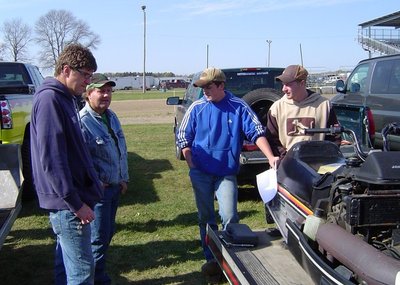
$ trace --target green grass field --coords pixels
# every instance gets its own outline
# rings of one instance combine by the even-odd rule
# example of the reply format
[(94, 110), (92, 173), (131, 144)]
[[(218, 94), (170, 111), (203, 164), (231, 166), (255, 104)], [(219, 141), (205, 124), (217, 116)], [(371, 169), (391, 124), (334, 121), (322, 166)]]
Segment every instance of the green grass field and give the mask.
[[(128, 141), (130, 181), (128, 193), (122, 197), (117, 216), (117, 232), (109, 249), (108, 266), (109, 272), (115, 284), (206, 284), (199, 267), (204, 263), (198, 236), (197, 214), (188, 175), (188, 170), (185, 162), (176, 160), (174, 153), (174, 143), (170, 124), (151, 125), (132, 125), (124, 126), (124, 131)], [(43, 285), (53, 284), (53, 264), (54, 238), (46, 213), (39, 209), (34, 201), (23, 205), (22, 211), (4, 245), (0, 252), (0, 284), (14, 285), (33, 284)], [(265, 228), (264, 209), (257, 192), (253, 189), (241, 189), (239, 201), (239, 210), (242, 222), (249, 224), (252, 228)]]

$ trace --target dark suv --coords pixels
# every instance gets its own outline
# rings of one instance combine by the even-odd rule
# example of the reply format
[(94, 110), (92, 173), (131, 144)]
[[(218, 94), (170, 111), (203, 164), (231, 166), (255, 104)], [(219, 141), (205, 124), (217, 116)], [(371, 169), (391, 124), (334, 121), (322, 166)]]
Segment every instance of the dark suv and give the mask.
[[(230, 91), (236, 96), (241, 98), (250, 105), (257, 115), (262, 124), (265, 126), (267, 119), (267, 113), (272, 103), (282, 97), (282, 83), (275, 81), (275, 77), (283, 73), (284, 68), (233, 68), (231, 69), (222, 69), (226, 76), (226, 80), (225, 89)], [(269, 168), (267, 159), (257, 146), (249, 141), (245, 141), (242, 150), (240, 157), (240, 171), (238, 177), (238, 182), (240, 185), (247, 184), (251, 184), (255, 185), (255, 175)], [(203, 96), (202, 89), (194, 86), (191, 83), (186, 90), (183, 100), (178, 97), (170, 97), (166, 100), (168, 105), (176, 105), (174, 128), (175, 135), (180, 125), (184, 115), (190, 105), (196, 100)], [(176, 144), (176, 157), (182, 160), (184, 159), (180, 148)], [(192, 83), (200, 78), (201, 71), (193, 75)]]
[[(383, 56), (364, 60), (359, 63), (347, 79), (346, 83), (342, 80), (337, 81), (336, 88), (339, 93), (331, 99), (335, 109), (342, 110), (342, 114), (336, 110), (339, 121), (343, 120), (349, 122), (353, 119), (346, 115), (348, 110), (354, 108), (355, 110), (361, 106), (365, 109), (369, 115), (364, 118), (368, 119), (361, 122), (365, 127), (365, 123), (368, 122), (367, 131), (369, 125), (369, 131), (372, 135), (374, 131), (370, 129), (373, 125), (375, 129), (374, 145), (379, 148), (382, 147), (382, 137), (381, 133), (382, 129), (387, 123), (396, 122), (400, 122), (400, 54), (389, 56)], [(389, 136), (390, 146), (392, 150), (400, 150), (400, 136)]]

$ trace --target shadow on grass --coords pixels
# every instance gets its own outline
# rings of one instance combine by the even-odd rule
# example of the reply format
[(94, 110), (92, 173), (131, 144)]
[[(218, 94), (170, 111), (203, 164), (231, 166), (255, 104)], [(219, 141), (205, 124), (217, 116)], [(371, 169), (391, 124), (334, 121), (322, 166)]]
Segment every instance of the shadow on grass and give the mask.
[(162, 268), (177, 266), (186, 262), (191, 262), (204, 259), (200, 250), (198, 240), (168, 240), (166, 241), (152, 241), (142, 245), (122, 246), (111, 246), (109, 252), (109, 260), (113, 268), (112, 272), (118, 276), (124, 273), (134, 270), (141, 272), (144, 271), (149, 271)]
[[(136, 189), (140, 189), (140, 192), (144, 195), (127, 195), (120, 201), (120, 205), (143, 204), (147, 204), (159, 201), (156, 191), (152, 180), (161, 178), (161, 173), (168, 170), (172, 170), (173, 168), (169, 160), (165, 159), (145, 159), (137, 154), (132, 152), (128, 152), (129, 175), (132, 182), (127, 186), (134, 189), (128, 189), (128, 193), (136, 191)], [(19, 217), (48, 215), (46, 211), (40, 208), (37, 198), (33, 199), (34, 200), (23, 201), (22, 206), (22, 210)]]
[(167, 277), (163, 277), (156, 279), (152, 279), (136, 281), (126, 281), (118, 279), (117, 281), (120, 285), (124, 284), (139, 285), (155, 285), (176, 284), (186, 284), (191, 285), (202, 284), (206, 284), (204, 279), (200, 272), (192, 272), (194, 273), (190, 273), (173, 276)]
[(23, 285), (27, 284), (32, 285), (41, 285), (52, 284), (54, 283), (53, 272), (53, 257), (54, 245), (28, 245), (20, 247), (16, 247), (13, 241), (26, 236), (19, 230), (16, 234), (14, 231), (12, 240), (7, 239), (7, 243), (2, 247), (0, 257), (1, 279), (0, 283), (10, 285)]
[[(179, 274), (180, 268), (178, 265), (174, 276), (160, 277), (135, 281), (126, 279), (123, 275), (127, 272), (135, 271), (140, 272), (167, 267), (172, 267), (190, 260), (190, 262), (204, 259), (199, 252), (199, 246), (198, 241), (155, 241), (143, 245), (121, 246), (111, 246), (109, 250), (109, 272), (115, 284), (204, 284), (203, 277), (200, 272), (201, 271)], [(0, 260), (0, 264), (2, 272), (7, 274), (2, 274), (1, 284), (14, 285), (23, 285), (25, 284), (36, 285), (54, 284), (53, 271), (53, 245), (30, 245), (18, 248), (9, 243), (2, 248)], [(15, 234), (15, 238), (19, 238), (20, 232)], [(151, 262), (144, 262), (144, 259)], [(152, 276), (150, 272), (148, 276)]]
[(142, 232), (153, 233), (163, 228), (173, 227), (190, 226), (196, 225), (198, 222), (197, 217), (197, 213), (187, 213), (178, 215), (176, 219), (170, 220), (159, 220), (151, 219), (144, 223), (132, 222), (121, 224), (117, 224), (117, 231), (122, 230), (134, 232)]
[[(182, 236), (177, 233), (168, 237), (156, 237), (164, 231), (161, 230), (170, 227), (180, 228), (197, 224), (197, 212), (179, 214), (172, 220), (165, 220), (151, 219), (143, 223), (131, 222), (117, 225), (117, 232), (128, 231), (126, 238), (132, 238), (131, 233), (154, 233), (156, 240), (144, 243), (130, 244), (123, 246), (112, 244), (109, 250), (109, 271), (116, 284), (205, 284), (205, 280), (199, 271), (200, 266), (193, 271), (193, 265), (183, 265), (187, 263), (202, 263), (204, 258), (200, 246), (199, 239)], [(34, 229), (15, 229), (8, 238), (6, 244), (2, 249), (0, 257), (0, 267), (5, 276), (0, 283), (9, 284), (53, 284), (53, 265), (54, 241), (48, 245), (32, 245), (33, 242), (55, 237), (48, 223), (46, 228)], [(120, 205), (151, 204), (160, 200), (154, 185), (154, 179), (162, 179), (163, 172), (174, 169), (169, 159), (145, 159), (132, 151), (128, 155), (130, 178), (131, 182), (129, 186), (131, 191), (121, 201)], [(46, 211), (39, 208), (36, 200), (24, 204), (20, 217), (41, 217), (48, 220)], [(254, 188), (239, 189), (239, 201), (254, 200), (259, 200), (258, 190)], [(143, 278), (137, 281), (130, 280), (124, 275), (137, 271)], [(241, 218), (250, 217), (255, 214), (256, 210), (240, 211)], [(145, 272), (159, 270), (160, 274), (155, 276)], [(30, 244), (20, 244), (19, 240), (30, 239)], [(161, 278), (160, 275), (169, 275)], [(167, 273), (163, 273), (163, 267)]]
[[(198, 219), (197, 212), (192, 212), (194, 213), (180, 214), (176, 219), (172, 220), (159, 220), (151, 219), (144, 223), (132, 222), (125, 223), (121, 224), (117, 223), (116, 228), (117, 228), (117, 232), (122, 230), (126, 231), (137, 232), (150, 233), (154, 233), (163, 228), (174, 227), (188, 226), (192, 226), (197, 225)], [(242, 219), (254, 216), (257, 212), (257, 210), (249, 210), (245, 211), (240, 211), (239, 215), (241, 219)], [(220, 228), (221, 226), (221, 221), (219, 220), (219, 216), (216, 211), (217, 222)]]
[(240, 186), (238, 190), (238, 200), (239, 202), (246, 201), (261, 201), (261, 197), (260, 196), (257, 188), (253, 186)]
[(120, 205), (147, 204), (159, 201), (154, 185), (153, 180), (161, 178), (161, 173), (168, 170), (172, 170), (173, 168), (169, 160), (167, 159), (145, 159), (139, 155), (130, 151), (128, 154), (129, 171), (130, 181), (133, 181), (128, 186), (128, 193), (140, 190), (139, 192), (144, 195), (127, 195), (121, 200)]

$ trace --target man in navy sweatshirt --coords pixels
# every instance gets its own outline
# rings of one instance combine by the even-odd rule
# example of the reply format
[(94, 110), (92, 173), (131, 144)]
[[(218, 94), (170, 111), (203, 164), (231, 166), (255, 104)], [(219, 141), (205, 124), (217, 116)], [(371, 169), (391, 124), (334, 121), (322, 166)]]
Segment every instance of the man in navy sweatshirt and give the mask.
[(33, 178), (39, 202), (41, 208), (48, 210), (51, 224), (56, 237), (55, 272), (55, 284), (94, 284), (94, 261), (91, 248), (91, 235), (90, 224), (95, 218), (93, 208), (103, 195), (102, 187), (97, 177), (90, 154), (83, 140), (76, 98), (83, 93), (97, 67), (96, 61), (89, 49), (77, 44), (71, 44), (65, 48), (59, 56), (55, 69), (55, 78), (46, 78), (35, 93), (31, 118), (31, 147)]
[(193, 86), (203, 88), (204, 96), (189, 107), (183, 119), (177, 134), (177, 142), (182, 151), (190, 170), (189, 174), (194, 192), (198, 213), (201, 240), (204, 254), (207, 262), (202, 266), (202, 272), (209, 279), (218, 277), (221, 271), (211, 252), (205, 243), (206, 229), (207, 224), (217, 231), (217, 226), (214, 205), (214, 197), (217, 197), (222, 224), (224, 229), (228, 223), (238, 223), (237, 201), (238, 193), (236, 176), (239, 170), (239, 158), (244, 138), (254, 142), (267, 157), (271, 166), (274, 167), (275, 162), (278, 158), (274, 156), (266, 139), (264, 129), (257, 117), (248, 104), (225, 89), (226, 76), (220, 69), (207, 68)]

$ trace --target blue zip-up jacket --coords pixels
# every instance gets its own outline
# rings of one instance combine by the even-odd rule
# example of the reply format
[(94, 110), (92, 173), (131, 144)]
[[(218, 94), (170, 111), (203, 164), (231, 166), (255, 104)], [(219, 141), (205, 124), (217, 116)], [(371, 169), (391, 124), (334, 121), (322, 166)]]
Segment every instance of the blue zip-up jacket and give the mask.
[(177, 144), (182, 149), (187, 147), (191, 147), (192, 160), (196, 168), (206, 173), (217, 176), (236, 175), (240, 168), (239, 158), (244, 138), (254, 142), (261, 136), (265, 135), (264, 129), (257, 117), (248, 104), (241, 99), (236, 97), (230, 92), (225, 90), (225, 97), (219, 102), (208, 101), (204, 96), (190, 105), (177, 132)]
[(92, 208), (102, 198), (103, 190), (94, 168), (90, 154), (83, 140), (78, 113), (74, 102), (75, 98), (63, 84), (54, 78), (47, 78), (38, 89), (34, 96), (31, 118), (30, 134), (31, 138), (31, 151), (33, 178), (41, 208), (52, 210), (69, 210), (76, 212), (85, 204)]
[(117, 184), (123, 181), (128, 182), (129, 180), (128, 170), (127, 149), (125, 137), (122, 130), (120, 122), (113, 110), (107, 109), (105, 113), (108, 119), (110, 127), (113, 130), (117, 144), (109, 132), (106, 125), (102, 121), (102, 117), (92, 109), (88, 103), (86, 103), (84, 108), (80, 111), (80, 115), (83, 127), (82, 129), (86, 143), (89, 149), (93, 159), (95, 168), (99, 178), (103, 183), (112, 184)]

